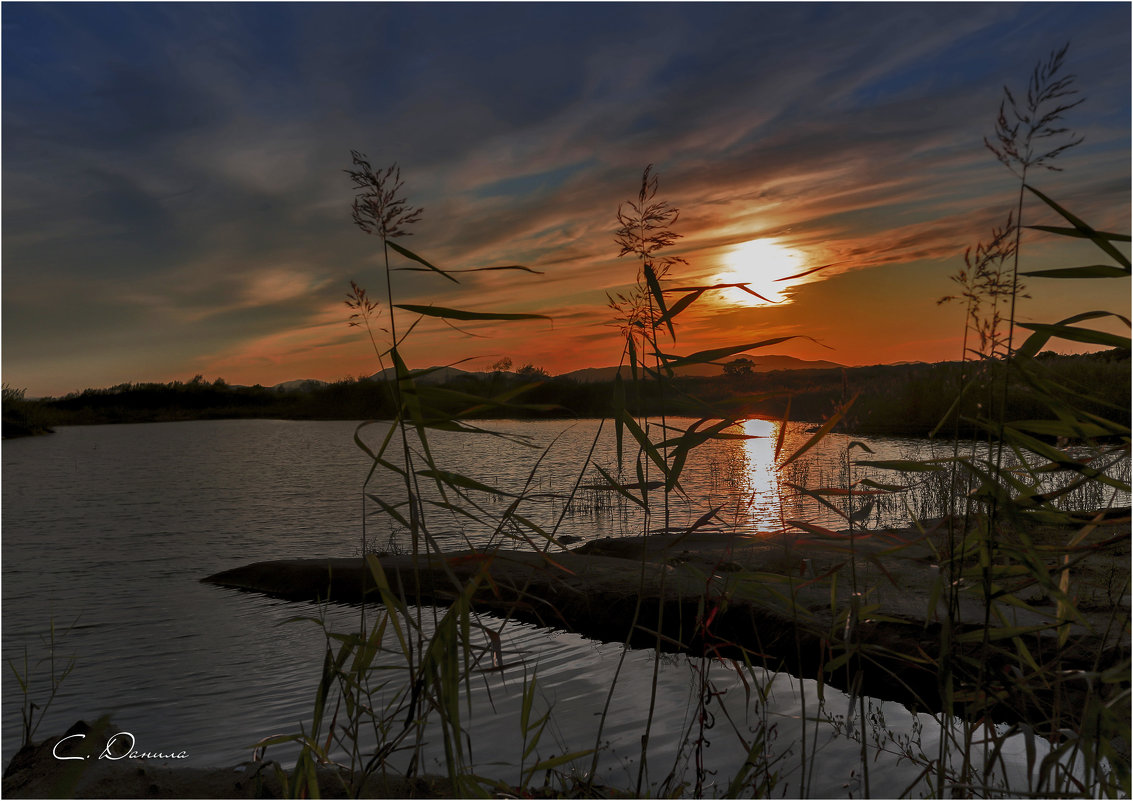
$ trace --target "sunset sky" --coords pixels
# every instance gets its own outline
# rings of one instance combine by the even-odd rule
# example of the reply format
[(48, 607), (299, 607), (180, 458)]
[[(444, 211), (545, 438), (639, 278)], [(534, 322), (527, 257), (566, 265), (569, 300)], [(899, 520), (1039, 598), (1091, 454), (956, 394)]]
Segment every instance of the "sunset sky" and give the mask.
[[(221, 377), (238, 385), (371, 374), (379, 364), (342, 304), (353, 279), (385, 303), (379, 241), (352, 226), (351, 149), (361, 150), (378, 166), (399, 162), (408, 199), (426, 211), (404, 244), (442, 268), (524, 263), (543, 275), (501, 272), (464, 276), (459, 286), (420, 271), (394, 274), (394, 302), (549, 315), (553, 320), (463, 325), (471, 337), (434, 322), (421, 323), (403, 348), (411, 366), (451, 363), (478, 370), (504, 356), (556, 372), (618, 363), (621, 351), (606, 295), (630, 289), (637, 267), (613, 242), (618, 204), (634, 196), (647, 163), (660, 175), (661, 196), (681, 210), (673, 254), (689, 261), (671, 274), (676, 286), (742, 280), (770, 292), (769, 279), (834, 264), (782, 292), (776, 306), (708, 294), (681, 316), (675, 353), (798, 333), (772, 352), (851, 365), (959, 358), (964, 315), (959, 304), (938, 306), (967, 247), (985, 238), (1013, 205), (1019, 183), (986, 149), (1005, 84), (1023, 93), (1033, 65), (1069, 40), (1068, 66), (1086, 100), (1066, 120), (1086, 141), (1058, 159), (1063, 172), (1036, 172), (1033, 183), (1098, 228), (1128, 232), (1130, 219), (1130, 4), (953, 4), (5, 4), (3, 11), (2, 381), (38, 397), (128, 382)], [(1033, 281), (1019, 318), (1048, 322), (1099, 307), (1129, 315), (1128, 281)], [(1093, 251), (1036, 236), (1024, 244), (1025, 269), (1096, 263)], [(1056, 223), (1050, 213), (1030, 202), (1023, 222)]]

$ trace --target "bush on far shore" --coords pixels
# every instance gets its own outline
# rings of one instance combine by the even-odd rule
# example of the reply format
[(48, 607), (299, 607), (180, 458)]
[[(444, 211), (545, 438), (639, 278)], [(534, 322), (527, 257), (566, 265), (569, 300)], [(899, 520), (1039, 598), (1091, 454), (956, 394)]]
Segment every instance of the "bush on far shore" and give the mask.
[[(369, 378), (343, 380), (327, 384), (313, 382), (289, 388), (232, 386), (219, 379), (209, 383), (199, 377), (189, 382), (121, 384), (107, 389), (89, 389), (59, 398), (28, 400), (24, 391), (4, 387), (3, 406), (4, 438), (51, 432), (51, 426), (209, 419), (283, 418), (288, 419), (385, 419), (392, 413), (386, 382)], [(724, 413), (775, 418), (784, 415), (788, 395), (791, 399), (790, 415), (793, 420), (815, 422), (825, 419), (846, 397), (858, 396), (846, 420), (847, 430), (860, 433), (926, 436), (944, 418), (960, 386), (962, 371), (968, 371), (968, 379), (978, 378), (978, 363), (943, 362), (812, 370), (739, 373), (733, 371), (714, 378), (678, 378), (674, 381)], [(517, 372), (468, 373), (451, 378), (445, 386), (468, 395), (491, 397), (523, 384), (530, 386), (511, 406), (479, 417), (540, 418), (600, 417), (610, 412), (612, 382), (581, 382), (565, 377), (548, 377), (543, 370)], [(1116, 349), (1083, 355), (1040, 354), (1038, 359), (1068, 391), (1078, 390), (1094, 398), (1086, 411), (1110, 419), (1126, 419), (1130, 405), (1130, 351)], [(671, 394), (662, 409), (656, 396), (626, 401), (636, 414), (679, 413), (707, 417), (704, 405), (690, 405)], [(1007, 412), (1016, 419), (1042, 418), (1046, 405), (1022, 386), (1013, 386), (1008, 393)], [(959, 408), (962, 418), (988, 417), (983, 393), (975, 390)], [(454, 404), (443, 412), (451, 414), (461, 411)], [(769, 396), (754, 402), (751, 396)], [(997, 363), (982, 365), (994, 369)]]

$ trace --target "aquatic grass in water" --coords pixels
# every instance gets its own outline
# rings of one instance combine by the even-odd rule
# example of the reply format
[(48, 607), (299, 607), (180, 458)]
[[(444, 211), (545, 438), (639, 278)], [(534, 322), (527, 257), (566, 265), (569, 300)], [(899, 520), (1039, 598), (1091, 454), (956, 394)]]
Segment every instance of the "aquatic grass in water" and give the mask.
[[(36, 732), (59, 695), (61, 686), (75, 668), (77, 657), (73, 654), (66, 656), (58, 653), (61, 643), (67, 632), (58, 633), (53, 619), (49, 621), (47, 639), (42, 644), (43, 653), (34, 662), (30, 661), (28, 646), (24, 644), (21, 665), (8, 660), (8, 666), (18, 685), (21, 695), (21, 712), (22, 732), (21, 747), (31, 745)], [(46, 683), (45, 687), (41, 689), (40, 683)]]
[[(854, 767), (861, 750), (857, 712), (847, 718), (851, 697), (805, 680), (719, 660), (662, 655), (658, 663), (660, 690), (643, 791), (646, 796), (692, 795), (697, 771), (693, 751), (700, 736), (712, 744), (702, 750), (703, 794), (709, 796), (835, 797), (861, 793), (860, 770)], [(612, 684), (620, 647), (612, 644), (593, 644), (591, 656), (571, 654), (585, 680), (575, 682), (572, 671), (552, 671), (554, 678), (543, 682), (535, 653), (516, 653), (510, 641), (525, 625), (518, 624), (503, 633), (501, 650), (512, 671), (486, 669), (494, 646), (483, 630), (471, 631), (473, 651), (482, 655), (482, 668), (460, 692), (468, 736), (468, 767), (483, 792), (513, 791), (522, 786), (570, 795), (589, 784), (597, 794), (632, 793), (636, 783), (647, 687), (623, 680), (617, 681), (602, 745), (603, 757), (595, 774), (587, 773), (588, 758), (551, 763), (587, 749), (592, 742), (592, 715), (600, 713), (605, 695), (594, 692), (594, 683)], [(913, 714), (899, 704), (866, 699), (866, 751), (874, 769), (873, 790), (880, 797), (918, 796), (930, 791), (922, 771), (941, 739), (952, 740), (944, 775), (957, 782), (959, 727), (945, 733), (931, 714)], [(1030, 780), (1026, 758), (1027, 735), (1000, 724), (992, 733), (1004, 741), (1006, 753), (988, 772), (988, 782), (1008, 796), (1024, 794)], [(417, 760), (422, 772), (443, 773), (446, 757), (437, 717), (432, 717)], [(628, 651), (623, 676), (649, 676), (655, 658), (649, 651)], [(798, 743), (805, 738), (820, 768), (803, 786)], [(389, 771), (407, 771), (413, 754), (394, 750), (385, 758)], [(1032, 740), (1038, 762), (1051, 753), (1052, 745), (1039, 738)], [(377, 657), (394, 665), (399, 658), (395, 646)], [(708, 690), (703, 719), (699, 715), (702, 686)], [(805, 696), (809, 714), (800, 719), (799, 696)], [(371, 734), (364, 737), (367, 749), (382, 743)], [(346, 752), (332, 750), (328, 757), (345, 759)], [(510, 727), (498, 724), (500, 719), (513, 721)]]

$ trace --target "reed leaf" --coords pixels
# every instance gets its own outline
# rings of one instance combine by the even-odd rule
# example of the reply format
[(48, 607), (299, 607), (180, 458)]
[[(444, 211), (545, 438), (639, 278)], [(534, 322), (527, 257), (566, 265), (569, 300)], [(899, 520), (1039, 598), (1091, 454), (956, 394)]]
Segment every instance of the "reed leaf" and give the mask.
[(802, 494), (812, 498), (830, 510), (843, 519), (849, 519), (845, 510), (834, 505), (819, 494), (813, 492), (807, 488), (800, 485), (789, 482), (784, 482), (786, 486)]
[(868, 466), (880, 469), (908, 472), (941, 472), (944, 468), (944, 463), (957, 461), (950, 458), (943, 458), (920, 461), (906, 460), (855, 460), (854, 464), (860, 466)]
[(714, 363), (719, 360), (748, 351), (781, 343), (799, 337), (796, 335), (792, 335), (764, 340), (743, 345), (704, 350), (685, 356), (680, 356), (662, 353), (657, 354), (662, 360), (667, 368), (672, 369), (689, 365)]
[(780, 423), (775, 446), (773, 460), (777, 463), (781, 453), (790, 416), (791, 401), (792, 397), (788, 396), (784, 412)]
[(488, 525), (488, 518), (477, 515), (469, 511), (465, 508), (449, 502), (437, 501), (426, 499), (422, 499), (422, 503), (426, 504), (432, 507), (444, 510), (484, 525)]
[(410, 523), (397, 511), (397, 507), (402, 506), (406, 506), (408, 502), (404, 502), (393, 505), (388, 504), (378, 496), (372, 493), (366, 495), (373, 501), (386, 513), (407, 529), (410, 528)]
[(408, 660), (410, 652), (409, 641), (402, 627), (399, 614), (405, 607), (394, 593), (385, 574), (378, 557), (373, 554), (366, 554), (365, 561), (379, 593), (382, 603), (389, 612), (389, 619), (395, 633), (400, 651)]
[[(623, 410), (622, 415), (622, 421), (625, 427), (638, 443), (642, 451), (653, 461), (666, 477), (667, 482), (670, 473), (670, 469), (664, 458), (653, 443), (629, 413)], [(643, 476), (639, 476), (640, 483), (644, 486), (646, 482)]]
[(833, 415), (798, 449), (776, 468), (780, 470), (796, 460), (822, 440), (837, 424), (853, 404), (860, 393), (857, 393), (845, 404), (837, 409)]
[(981, 628), (954, 633), (954, 641), (962, 643), (980, 643), (986, 637), (988, 641), (997, 641), (1007, 639), (1011, 639), (1038, 634), (1049, 630), (1050, 626), (1046, 624), (1027, 626), (1014, 626), (992, 627), (986, 630)]
[[(1130, 336), (1123, 336), (1103, 331), (1059, 324), (1017, 323), (1019, 327), (1036, 332), (1024, 344), (1020, 350), (1026, 355), (1033, 355), (1051, 338), (1055, 338), (1115, 348), (1129, 349), (1131, 345)], [(1111, 315), (1125, 321), (1120, 315)]]
[(384, 421), (366, 421), (359, 424), (355, 429), (353, 437), (355, 444), (373, 460), (378, 460), (388, 444), (396, 427), (391, 425), (384, 436), (382, 446), (376, 454), (361, 438), (361, 433), (362, 429), (375, 424), (380, 424)]
[(910, 490), (909, 486), (905, 485), (887, 484), (875, 481), (868, 478), (860, 479), (860, 484), (882, 490), (888, 493), (904, 492)]
[(1038, 190), (1028, 184), (1024, 184), (1025, 187), (1071, 224), (1077, 233), (1059, 232), (1065, 235), (1078, 236), (1089, 239), (1108, 255), (1129, 271), (1131, 267), (1130, 260), (1112, 245), (1110, 241), (1130, 241), (1130, 236), (1103, 233), (1097, 231)]
[(431, 478), (455, 489), (469, 489), (504, 497), (515, 497), (516, 494), (490, 486), (471, 478), (455, 472), (437, 469), (416, 470), (416, 474), (423, 477)]
[(1012, 427), (1019, 430), (1052, 437), (1081, 438), (1094, 438), (1106, 436), (1114, 432), (1111, 427), (1077, 421), (1053, 420), (1022, 420), (1012, 422)]
[(441, 269), (433, 265), (423, 258), (390, 239), (386, 240), (385, 244), (396, 252), (407, 258), (419, 263), (429, 270), (437, 273), (454, 283), (460, 284), (458, 280), (450, 275), (447, 271)]
[(627, 354), (629, 361), (631, 375), (631, 379), (635, 384), (638, 380), (638, 367), (639, 361), (638, 357), (635, 337), (631, 335), (627, 340)]
[(412, 304), (395, 304), (395, 307), (424, 316), (471, 321), (476, 320), (493, 320), (506, 321), (540, 319), (552, 319), (546, 315), (526, 313), (500, 313), (476, 312), (429, 305), (428, 306)]
[(708, 288), (702, 288), (693, 291), (681, 298), (664, 312), (657, 322), (659, 326), (661, 323), (668, 324), (672, 331), (671, 320), (683, 311), (702, 295)]
[[(663, 449), (681, 449), (689, 451), (710, 440), (746, 440), (756, 438), (754, 435), (726, 433), (725, 429), (733, 427), (737, 423), (730, 419), (721, 419), (702, 431), (697, 429), (700, 425), (709, 422), (709, 418), (701, 418), (683, 430), (679, 436), (662, 441), (657, 447)], [(671, 431), (673, 427), (665, 426)]]
[(805, 521), (797, 520), (785, 520), (785, 524), (796, 527), (807, 532), (831, 539), (842, 539), (844, 535), (822, 526)]
[(718, 516), (719, 512), (723, 510), (726, 504), (721, 504), (711, 509), (703, 514), (686, 529), (686, 534), (690, 534), (696, 531), (706, 525)]
[[(608, 483), (609, 487), (640, 507), (645, 508), (645, 503), (642, 498), (639, 498), (628, 491), (621, 483), (617, 481), (606, 471), (598, 465), (592, 465)], [(645, 491), (646, 487), (639, 483), (636, 487)]]
[(667, 326), (671, 337), (675, 342), (675, 330), (672, 324), (664, 298), (664, 293), (661, 288), (658, 278), (651, 263), (646, 262), (643, 267), (644, 272), (648, 288), (661, 313), (661, 318), (654, 321), (653, 326), (655, 330), (660, 325), (663, 320)]
[(571, 752), (556, 757), (541, 761), (532, 768), (533, 772), (549, 770), (571, 762), (594, 753), (594, 748)]
[(780, 282), (798, 279), (836, 265), (832, 263), (812, 268), (799, 273), (784, 277), (775, 279), (776, 282)]
[(1122, 278), (1130, 276), (1130, 270), (1111, 265), (1100, 264), (1077, 267), (1051, 269), (1023, 272), (1019, 274), (1025, 276), (1064, 279)]
[(612, 407), (613, 417), (615, 424), (616, 453), (619, 472), (622, 468), (623, 454), (623, 440), (624, 432), (623, 419), (626, 409), (625, 387), (619, 371), (615, 373), (614, 381)]
[(734, 285), (737, 289), (745, 292), (770, 305), (776, 305), (784, 301), (774, 301), (751, 289), (747, 283), (739, 283)]
[[(497, 271), (521, 271), (537, 275), (543, 275), (544, 273), (522, 265), (501, 265), (499, 266), (493, 266), (469, 268), (448, 269), (440, 271), (447, 275), (452, 274)], [(412, 271), (427, 272), (431, 270), (440, 270), (430, 266), (418, 268), (412, 267), (396, 268), (400, 271)]]

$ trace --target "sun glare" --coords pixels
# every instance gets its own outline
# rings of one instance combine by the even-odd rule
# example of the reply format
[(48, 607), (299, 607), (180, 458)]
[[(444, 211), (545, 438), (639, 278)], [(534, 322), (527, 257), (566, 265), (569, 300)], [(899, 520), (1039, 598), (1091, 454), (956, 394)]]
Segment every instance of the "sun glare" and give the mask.
[[(776, 280), (807, 271), (804, 253), (784, 246), (773, 239), (755, 239), (734, 246), (722, 256), (722, 264), (725, 269), (714, 277), (716, 282), (733, 284), (746, 283), (749, 289), (771, 302), (781, 302), (784, 298), (783, 291), (792, 285), (786, 281), (778, 284)], [(725, 289), (723, 295), (728, 301), (756, 306), (765, 305), (765, 301), (739, 288)]]

